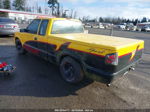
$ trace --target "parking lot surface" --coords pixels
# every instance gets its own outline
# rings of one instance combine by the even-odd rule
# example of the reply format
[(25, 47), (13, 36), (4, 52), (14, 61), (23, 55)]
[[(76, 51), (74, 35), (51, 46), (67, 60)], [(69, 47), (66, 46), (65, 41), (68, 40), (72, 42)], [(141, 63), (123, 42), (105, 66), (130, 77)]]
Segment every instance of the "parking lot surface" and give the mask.
[[(66, 108), (73, 109), (146, 109), (150, 108), (150, 47), (150, 34), (148, 33), (131, 32), (125, 31), (114, 31), (113, 35), (122, 37), (140, 39), (145, 40), (145, 50), (143, 56), (143, 58), (139, 64), (136, 68), (136, 70), (131, 72), (125, 76), (120, 79), (116, 81), (109, 87), (99, 82), (92, 81), (86, 78), (79, 84), (75, 85), (71, 85), (65, 82), (61, 79), (58, 67), (30, 54), (24, 55), (18, 55), (14, 45), (13, 38), (11, 37), (0, 37), (0, 61), (5, 61), (12, 64), (16, 66), (17, 68), (15, 72), (9, 76), (0, 75), (0, 109), (55, 109), (57, 108), (62, 109)], [(105, 34), (109, 35), (110, 31), (109, 30), (95, 29), (90, 28), (88, 33)]]

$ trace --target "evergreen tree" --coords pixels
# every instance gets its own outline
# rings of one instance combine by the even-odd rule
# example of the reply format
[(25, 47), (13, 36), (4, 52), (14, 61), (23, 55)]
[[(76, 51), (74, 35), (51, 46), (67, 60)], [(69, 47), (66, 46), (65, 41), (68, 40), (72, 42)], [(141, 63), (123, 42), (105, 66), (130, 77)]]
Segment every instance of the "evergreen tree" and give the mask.
[(117, 19), (117, 23), (120, 24), (122, 23), (122, 20), (119, 16)]
[(136, 25), (140, 22), (139, 21), (138, 19), (134, 19), (136, 20), (132, 23), (135, 25)]
[(49, 6), (52, 10), (52, 15), (54, 15), (56, 8), (59, 8), (59, 4), (57, 0), (49, 0), (48, 3)]
[(146, 17), (143, 17), (142, 21), (141, 19), (141, 23), (146, 22), (148, 21)]
[(13, 5), (14, 6), (16, 10), (20, 10), (24, 11), (25, 9), (25, 1), (27, 0), (14, 0)]
[(129, 19), (125, 22), (127, 23), (131, 23), (131, 20)]
[(3, 3), (4, 10), (5, 9), (11, 9), (10, 2), (10, 0), (4, 0)]
[(99, 22), (104, 22), (103, 18), (101, 16), (99, 19)]

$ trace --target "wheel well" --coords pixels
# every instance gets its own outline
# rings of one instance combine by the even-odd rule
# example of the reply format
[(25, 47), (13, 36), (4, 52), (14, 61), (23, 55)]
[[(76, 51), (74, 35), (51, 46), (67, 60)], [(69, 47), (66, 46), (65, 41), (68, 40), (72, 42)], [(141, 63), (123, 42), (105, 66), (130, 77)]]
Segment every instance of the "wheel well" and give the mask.
[(18, 40), (20, 39), (17, 37), (15, 37), (15, 41)]
[(73, 59), (79, 63), (81, 66), (81, 62), (79, 60), (72, 56), (68, 55), (64, 55), (62, 56), (61, 56), (59, 60), (59, 64), (60, 64), (62, 60), (66, 57), (69, 57)]
[(22, 42), (21, 41), (18, 37), (15, 37), (15, 44), (17, 39), (21, 44), (23, 46)]

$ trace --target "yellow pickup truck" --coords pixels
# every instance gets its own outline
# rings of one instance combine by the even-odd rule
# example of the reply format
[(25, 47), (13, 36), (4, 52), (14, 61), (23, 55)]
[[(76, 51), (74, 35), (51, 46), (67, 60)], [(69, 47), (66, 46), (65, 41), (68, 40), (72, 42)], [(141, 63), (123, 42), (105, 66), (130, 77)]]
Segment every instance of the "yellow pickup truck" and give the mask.
[(144, 50), (144, 41), (140, 40), (130, 39), (119, 37), (114, 37), (101, 35), (89, 34), (84, 34), (84, 29), (81, 22), (75, 19), (57, 18), (37, 18), (31, 22), (26, 29), (21, 29), (20, 32), (15, 33), (15, 42), (17, 50), (18, 50), (19, 54), (24, 54), (28, 52), (32, 53), (48, 61), (56, 64), (59, 66), (60, 72), (64, 80), (70, 83), (77, 83), (81, 81), (85, 75), (89, 76), (89, 77), (103, 82), (109, 84), (115, 79), (125, 74), (129, 71), (134, 69), (135, 64), (141, 59), (143, 48)]

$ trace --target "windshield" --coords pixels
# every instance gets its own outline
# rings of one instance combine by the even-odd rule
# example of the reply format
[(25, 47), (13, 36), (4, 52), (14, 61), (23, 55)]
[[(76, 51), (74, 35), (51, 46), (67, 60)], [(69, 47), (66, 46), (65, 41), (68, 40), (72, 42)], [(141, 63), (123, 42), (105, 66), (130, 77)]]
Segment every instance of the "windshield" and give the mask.
[(52, 30), (52, 34), (60, 34), (75, 33), (83, 33), (84, 31), (83, 27), (81, 22), (77, 21), (67, 20), (58, 20), (54, 21)]
[(16, 22), (11, 19), (5, 18), (0, 18), (0, 22), (6, 22), (10, 23), (14, 23)]

